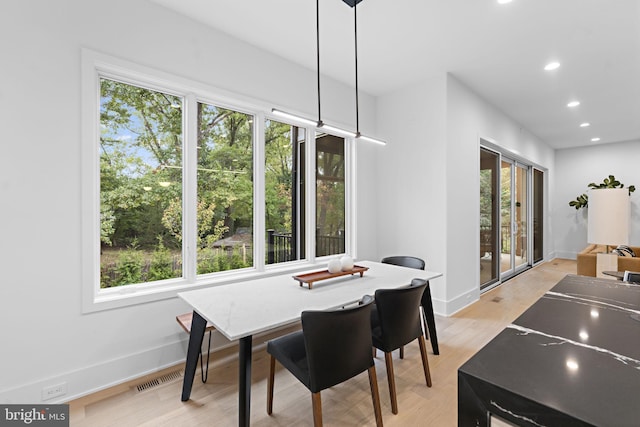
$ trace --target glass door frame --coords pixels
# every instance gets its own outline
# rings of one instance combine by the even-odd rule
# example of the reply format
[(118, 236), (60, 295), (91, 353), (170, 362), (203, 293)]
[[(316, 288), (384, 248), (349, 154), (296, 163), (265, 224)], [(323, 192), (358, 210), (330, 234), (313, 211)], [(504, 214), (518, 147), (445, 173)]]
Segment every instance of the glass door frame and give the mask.
[[(506, 159), (512, 163), (526, 169), (526, 198), (527, 210), (525, 218), (527, 223), (526, 234), (526, 261), (506, 274), (501, 273), (500, 262), (495, 263), (493, 278), (479, 285), (482, 293), (489, 290), (506, 280), (543, 261), (545, 256), (534, 260), (534, 212), (536, 208), (534, 204), (534, 171), (542, 172), (542, 196), (540, 200), (542, 204), (542, 213), (543, 217), (546, 195), (545, 187), (547, 180), (546, 176), (547, 170), (515, 154), (505, 150), (485, 138), (480, 138), (479, 151), (479, 157), (482, 149), (498, 156), (498, 166), (497, 187), (500, 191), (502, 185), (501, 172), (502, 161)], [(500, 210), (501, 206), (499, 193), (494, 203), (494, 209), (498, 208), (498, 225), (493, 231), (493, 238), (496, 243), (497, 249), (496, 253), (501, 255), (501, 225)], [(541, 254), (544, 254), (544, 244), (543, 239), (540, 243)], [(542, 240), (545, 234), (543, 229), (539, 236)], [(481, 226), (478, 222), (478, 231)], [(479, 275), (479, 283), (481, 279)]]
[[(480, 286), (481, 290), (490, 288), (500, 283), (500, 212), (500, 184), (501, 158), (500, 153), (480, 145), (479, 153), (480, 213), (478, 225), (479, 229), (479, 252), (480, 256), (478, 269)], [(483, 196), (483, 176), (483, 171), (490, 171), (490, 192)], [(490, 213), (486, 210), (490, 206)], [(483, 216), (483, 203), (485, 207)]]
[[(532, 232), (531, 219), (532, 215), (531, 202), (531, 181), (532, 167), (510, 157), (500, 154), (499, 155), (500, 161), (499, 188), (502, 192), (502, 172), (503, 164), (509, 164), (510, 182), (510, 212), (509, 216), (510, 220), (509, 229), (509, 268), (502, 272), (502, 238), (500, 238), (500, 280), (502, 281), (514, 276), (531, 267), (531, 239), (527, 238)], [(519, 186), (518, 173), (519, 168), (524, 170), (524, 176), (526, 181), (524, 184), (525, 197), (522, 199), (525, 205), (525, 211), (523, 216), (525, 220), (524, 231), (525, 235), (525, 247), (520, 249), (525, 251), (524, 262), (517, 264), (516, 260), (518, 247), (517, 240), (521, 232), (521, 227), (518, 223), (516, 211), (519, 205), (517, 194)], [(500, 211), (498, 229), (501, 233), (502, 228), (506, 224), (502, 224), (502, 211)], [(503, 206), (500, 202), (500, 210)]]
[(530, 191), (532, 200), (531, 207), (531, 224), (532, 228), (531, 243), (531, 261), (534, 266), (544, 260), (544, 240), (545, 210), (545, 195), (546, 171), (539, 167), (533, 165), (532, 170), (531, 187)]

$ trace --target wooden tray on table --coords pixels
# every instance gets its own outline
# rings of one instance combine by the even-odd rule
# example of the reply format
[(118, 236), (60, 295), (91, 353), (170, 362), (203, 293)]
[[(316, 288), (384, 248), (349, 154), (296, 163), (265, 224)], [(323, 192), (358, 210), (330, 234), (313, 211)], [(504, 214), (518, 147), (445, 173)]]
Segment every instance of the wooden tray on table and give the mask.
[(360, 274), (360, 277), (363, 277), (364, 272), (370, 268), (354, 265), (353, 269), (345, 271), (340, 271), (335, 273), (331, 273), (327, 270), (325, 270), (314, 272), (293, 276), (295, 280), (299, 281), (299, 285), (302, 286), (304, 282), (307, 284), (309, 289), (312, 289), (313, 283), (318, 281), (325, 280), (342, 276), (349, 275)]

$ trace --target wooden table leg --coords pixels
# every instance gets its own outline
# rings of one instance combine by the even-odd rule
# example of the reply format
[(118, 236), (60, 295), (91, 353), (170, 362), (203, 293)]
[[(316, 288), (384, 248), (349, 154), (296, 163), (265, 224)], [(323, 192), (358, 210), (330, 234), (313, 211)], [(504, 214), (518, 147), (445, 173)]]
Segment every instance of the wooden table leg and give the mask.
[(202, 343), (206, 327), (207, 321), (194, 310), (192, 320), (185, 368), (185, 372), (183, 380), (183, 386), (181, 400), (185, 401), (189, 400), (195, 374), (197, 367), (197, 362), (201, 352)]

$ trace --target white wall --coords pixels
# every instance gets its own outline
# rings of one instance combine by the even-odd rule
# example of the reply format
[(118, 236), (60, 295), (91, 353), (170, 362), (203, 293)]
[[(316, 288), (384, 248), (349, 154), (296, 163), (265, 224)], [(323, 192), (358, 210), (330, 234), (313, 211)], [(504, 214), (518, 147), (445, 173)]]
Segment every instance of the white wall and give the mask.
[[(177, 298), (142, 305), (87, 314), (81, 314), (81, 213), (81, 173), (80, 156), (81, 138), (80, 80), (81, 48), (87, 48), (260, 100), (315, 117), (315, 70), (304, 69), (143, 0), (69, 0), (65, 1), (33, 0), (26, 2), (3, 2), (0, 6), (0, 50), (3, 64), (0, 68), (0, 114), (2, 125), (0, 164), (0, 262), (2, 266), (2, 284), (0, 288), (0, 314), (2, 353), (0, 368), (0, 403), (40, 403), (42, 387), (67, 382), (68, 394), (51, 402), (63, 401), (185, 360), (186, 338), (174, 318), (189, 308)], [(358, 202), (364, 205), (358, 212), (358, 228), (363, 236), (364, 255), (372, 252), (366, 246), (374, 243), (376, 214), (370, 186), (375, 182), (375, 149), (366, 146), (358, 150)], [(327, 79), (323, 81), (323, 119), (338, 125), (354, 127), (353, 89)], [(361, 92), (360, 101), (361, 129), (375, 132), (375, 101)]]
[(588, 194), (588, 184), (592, 182), (599, 184), (609, 175), (613, 175), (627, 187), (634, 184), (637, 189), (631, 196), (631, 219), (630, 244), (634, 246), (640, 246), (640, 168), (638, 164), (640, 157), (640, 141), (631, 141), (560, 150), (556, 151), (556, 175), (557, 189), (553, 203), (554, 211), (554, 237), (557, 256), (575, 260), (577, 253), (587, 246), (587, 209), (576, 210), (567, 204), (579, 195), (584, 193)]
[[(479, 298), (479, 165), (479, 141), (482, 137), (546, 169), (548, 181), (553, 175), (554, 151), (506, 115), (482, 99), (452, 76), (442, 72), (438, 77), (428, 77), (421, 83), (378, 99), (379, 130), (391, 141), (378, 160), (378, 170), (382, 172), (378, 179), (379, 204), (378, 209), (378, 257), (394, 254), (412, 254), (426, 259), (428, 269), (444, 272), (444, 277), (431, 281), (435, 312), (449, 315)], [(549, 256), (552, 247), (550, 235), (546, 232), (545, 258)]]
[[(553, 183), (554, 150), (504, 113), (500, 111), (480, 97), (450, 74), (447, 79), (447, 227), (447, 257), (450, 261), (447, 270), (447, 305), (449, 313), (458, 310), (479, 296), (479, 260), (478, 256), (479, 238), (479, 150), (480, 138), (487, 139), (504, 149), (546, 170), (547, 183)], [(551, 236), (545, 226), (544, 247), (544, 258), (548, 259), (552, 249)], [(548, 203), (546, 209), (546, 223), (551, 224)], [(548, 185), (546, 194), (552, 194), (553, 185)]]
[[(378, 240), (376, 260), (391, 255), (411, 255), (426, 259), (428, 270), (445, 272), (447, 267), (445, 225), (447, 221), (446, 205), (447, 187), (444, 177), (446, 173), (445, 90), (445, 74), (424, 81), (378, 99), (379, 132), (388, 139), (388, 144), (380, 150), (377, 162), (378, 223), (376, 229)], [(435, 311), (445, 314), (446, 288), (446, 275), (444, 279), (436, 279), (430, 282)]]

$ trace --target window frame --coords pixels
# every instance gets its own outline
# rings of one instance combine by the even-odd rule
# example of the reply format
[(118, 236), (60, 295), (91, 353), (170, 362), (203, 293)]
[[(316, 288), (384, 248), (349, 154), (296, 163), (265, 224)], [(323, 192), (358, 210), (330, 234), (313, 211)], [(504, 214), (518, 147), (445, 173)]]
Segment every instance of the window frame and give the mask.
[[(82, 312), (86, 313), (146, 303), (176, 297), (178, 292), (206, 287), (235, 283), (265, 276), (297, 271), (315, 266), (341, 254), (319, 257), (315, 257), (315, 229), (316, 171), (315, 156), (307, 155), (305, 161), (306, 167), (305, 186), (306, 196), (305, 259), (267, 265), (265, 261), (266, 246), (265, 231), (265, 172), (264, 121), (271, 120), (305, 128), (305, 143), (309, 153), (315, 153), (315, 140), (317, 128), (289, 122), (271, 114), (271, 104), (124, 60), (83, 48), (81, 58), (81, 188)], [(105, 78), (181, 97), (183, 101), (183, 222), (183, 277), (103, 289), (100, 288), (100, 168), (99, 164), (100, 110), (100, 78)], [(197, 183), (197, 117), (193, 112), (197, 111), (197, 103), (205, 103), (252, 115), (254, 119), (253, 128), (253, 256), (254, 266), (248, 268), (197, 275), (196, 224), (195, 206)], [(345, 252), (356, 257), (355, 236), (355, 140), (345, 137)]]

